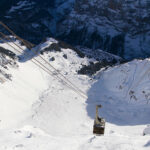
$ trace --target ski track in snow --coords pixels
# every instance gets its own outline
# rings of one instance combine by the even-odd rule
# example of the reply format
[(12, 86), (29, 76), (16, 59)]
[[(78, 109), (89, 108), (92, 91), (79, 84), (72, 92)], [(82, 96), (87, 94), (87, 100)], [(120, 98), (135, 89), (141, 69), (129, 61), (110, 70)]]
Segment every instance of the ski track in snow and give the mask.
[[(135, 95), (139, 100), (130, 102), (128, 92), (139, 79), (143, 75), (141, 71), (141, 61), (135, 60), (133, 62), (111, 68), (108, 69), (95, 75), (95, 79), (82, 75), (76, 74), (76, 70), (80, 67), (81, 64), (88, 64), (88, 58), (80, 58), (71, 50), (68, 49), (61, 52), (50, 52), (50, 54), (45, 54), (44, 57), (48, 60), (54, 56), (56, 60), (50, 63), (54, 66), (72, 82), (88, 95), (88, 99), (84, 99), (65, 86), (63, 82), (58, 81), (45, 73), (29, 61), (21, 63), (19, 63), (19, 70), (10, 69), (13, 76), (13, 80), (0, 85), (0, 102), (1, 106), (0, 115), (0, 150), (80, 150), (150, 150), (150, 136), (148, 135), (143, 136), (143, 132), (145, 129), (146, 134), (150, 131), (148, 126), (146, 125), (150, 123), (149, 117), (150, 113), (150, 106), (146, 104), (144, 99), (139, 90), (144, 89), (150, 92), (149, 85), (149, 77), (145, 75), (141, 82), (141, 87), (135, 87)], [(106, 119), (105, 136), (96, 136), (92, 134), (96, 104), (101, 104), (104, 106), (100, 111), (100, 115)], [(64, 53), (68, 55), (68, 60), (62, 57)], [(150, 64), (149, 59), (142, 61), (145, 63)], [(146, 65), (144, 72), (149, 68)], [(124, 98), (125, 92), (128, 95)]]
[(133, 77), (129, 87), (126, 94), (125, 98), (126, 100), (128, 93), (129, 95), (129, 92), (132, 87), (133, 83), (135, 79), (135, 75), (137, 68), (137, 64), (135, 64), (135, 69), (133, 73)]

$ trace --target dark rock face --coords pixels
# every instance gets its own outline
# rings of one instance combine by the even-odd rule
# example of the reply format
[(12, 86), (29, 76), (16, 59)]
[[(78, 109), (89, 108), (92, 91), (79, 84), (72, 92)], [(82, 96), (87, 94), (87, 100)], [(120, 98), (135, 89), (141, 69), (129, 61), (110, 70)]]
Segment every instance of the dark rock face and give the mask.
[(91, 51), (91, 49), (87, 49), (80, 47), (78, 48), (84, 53), (85, 53), (88, 58), (95, 58), (96, 60), (97, 61), (93, 63), (92, 61), (86, 66), (87, 65), (83, 65), (81, 69), (77, 72), (80, 74), (88, 75), (90, 76), (95, 74), (95, 73), (103, 68), (107, 69), (108, 67), (118, 65), (126, 62), (125, 60), (119, 57), (106, 52), (102, 51), (98, 49)]
[[(51, 31), (47, 27), (50, 23), (52, 19), (52, 17), (48, 10), (48, 5), (52, 6), (52, 2), (45, 1), (43, 2), (42, 0), (42, 2), (38, 0), (31, 0), (23, 1), (17, 0), (13, 1), (13, 4), (10, 0), (3, 3), (7, 6), (1, 15), (0, 18), (5, 23), (19, 35), (24, 38), (30, 41), (37, 43), (41, 41), (44, 37), (49, 36), (51, 35)], [(0, 8), (4, 6), (2, 4)]]
[(2, 47), (0, 47), (0, 54), (3, 55), (1, 54), (8, 56), (13, 59), (17, 58), (16, 57), (16, 56), (12, 51), (5, 49)]
[(90, 48), (95, 49), (99, 48), (106, 51), (123, 57), (127, 59), (142, 57), (146, 57), (150, 56), (150, 48), (149, 44), (150, 38), (150, 0), (144, 0), (143, 1), (137, 0), (104, 0), (106, 1), (101, 0), (97, 0), (93, 1), (89, 0), (81, 0), (83, 1), (76, 0), (75, 6), (68, 17), (60, 26), (60, 30), (59, 35), (63, 37), (66, 41), (75, 45), (82, 45)]
[(7, 0), (9, 1), (0, 2), (0, 9), (3, 8), (2, 10), (3, 10), (0, 16), (0, 20), (1, 20), (5, 23), (19, 35), (25, 39), (36, 44), (38, 44), (44, 39), (47, 37), (56, 37), (57, 27), (65, 18), (71, 10), (72, 9), (72, 5), (74, 0), (46, 0), (43, 1), (39, 0), (16, 0), (12, 2), (11, 0)]
[(1, 20), (14, 30), (17, 34), (25, 39), (37, 44), (42, 41), (46, 37), (54, 37), (66, 42), (74, 46), (82, 46), (93, 49), (101, 49), (108, 52), (118, 55), (127, 59), (142, 57), (149, 57), (150, 55), (150, 0), (104, 0), (93, 0), (95, 1), (87, 0), (43, 0), (45, 1), (37, 0), (1, 0), (0, 3), (1, 14), (0, 15), (0, 20)]
[(64, 12), (66, 16), (70, 8), (69, 5), (72, 5), (68, 2), (70, 4), (67, 4), (68, 8), (65, 8), (64, 4), (69, 0), (66, 1), (62, 0), (43, 0), (45, 1), (37, 0), (15, 0), (11, 1), (11, 0), (6, 1), (2, 0), (1, 2), (0, 0), (0, 9), (2, 10), (0, 16), (0, 20), (1, 20), (6, 24), (20, 36), (27, 40), (28, 40), (36, 44), (40, 42), (46, 37), (54, 36), (56, 32), (56, 29), (57, 23), (63, 20), (64, 14)]

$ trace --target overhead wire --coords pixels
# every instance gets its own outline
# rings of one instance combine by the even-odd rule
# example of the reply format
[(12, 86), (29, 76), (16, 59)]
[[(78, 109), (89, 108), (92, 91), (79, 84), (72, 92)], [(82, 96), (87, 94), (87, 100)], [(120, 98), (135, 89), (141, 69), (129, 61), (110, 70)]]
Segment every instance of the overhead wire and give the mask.
[(34, 46), (34, 44), (33, 44), (28, 41), (28, 43), (26, 43), (24, 39), (23, 39), (17, 35), (6, 25), (2, 22), (0, 20), (0, 25), (1, 25), (13, 35), (18, 39), (23, 42), (24, 45), (30, 44), (27, 46), (30, 46), (30, 48)]
[[(47, 61), (41, 56), (39, 55), (40, 58), (52, 68), (62, 77), (70, 84), (79, 92), (83, 94), (81, 95), (85, 95), (83, 96), (87, 97), (84, 92), (77, 87), (75, 86), (77, 85), (75, 85), (70, 81), (62, 74), (54, 67)], [(31, 47), (25, 43), (23, 39), (18, 36), (8, 27), (4, 24), (5, 23), (0, 22), (1, 25), (12, 34), (19, 40), (22, 41), (25, 46), (29, 49), (31, 49)], [(20, 45), (19, 48), (21, 48)]]
[[(48, 69), (45, 66), (43, 66), (43, 64), (38, 61), (39, 60), (33, 59), (36, 60), (38, 63), (36, 63), (33, 60), (31, 60), (36, 65), (43, 69), (43, 70), (46, 71), (49, 75), (53, 76), (54, 78), (58, 80), (58, 78), (55, 77), (55, 76), (53, 76), (53, 72), (49, 70), (45, 70), (45, 69)], [(1, 40), (4, 41), (6, 44), (13, 48), (15, 51), (19, 52), (20, 54), (23, 54), (19, 51), (16, 48), (9, 44), (9, 43), (6, 43), (7, 41), (4, 40), (2, 38), (0, 38)], [(76, 91), (70, 85), (65, 85), (75, 91), (74, 92), (76, 92), (77, 94), (80, 94), (80, 96), (82, 96), (83, 98), (86, 98), (82, 96), (81, 94)], [(61, 82), (65, 82), (62, 79)], [(45, 69), (43, 67), (45, 67)], [(41, 67), (42, 64), (42, 67)], [(38, 64), (38, 63), (40, 63)], [(49, 72), (51, 72), (49, 73)], [(40, 64), (40, 65), (39, 65)], [(51, 73), (51, 74), (50, 73)]]
[[(5, 40), (0, 37), (0, 40), (7, 44), (8, 45), (20, 54), (23, 54), (13, 46), (10, 44)], [(31, 61), (36, 65), (37, 65), (45, 71), (48, 73), (50, 72), (47, 72), (48, 71), (43, 68), (41, 67), (43, 66), (41, 66), (32, 60)], [(38, 61), (37, 60), (37, 62), (38, 62)]]
[[(35, 65), (37, 65), (45, 71), (50, 75), (54, 77), (54, 78), (58, 80), (58, 79), (62, 82), (66, 84), (66, 86), (70, 88), (79, 95), (84, 98), (88, 98), (86, 97), (80, 93), (80, 92), (75, 89), (73, 89), (75, 88), (71, 86), (65, 81), (58, 76), (56, 77), (54, 76), (52, 71), (51, 71), (41, 63), (41, 62), (34, 58), (35, 59), (31, 60)], [(19, 51), (13, 46), (6, 41), (4, 39), (0, 38), (1, 40), (7, 43), (7, 45), (8, 45), (21, 54), (23, 54)], [(8, 38), (6, 39), (11, 40), (10, 37), (8, 37), (2, 33), (0, 31), (0, 35), (4, 38)], [(13, 44), (23, 50), (25, 50), (20, 46), (18, 45), (14, 42), (12, 42)], [(38, 63), (36, 63), (32, 60), (34, 60)], [(39, 64), (41, 65), (38, 65)]]

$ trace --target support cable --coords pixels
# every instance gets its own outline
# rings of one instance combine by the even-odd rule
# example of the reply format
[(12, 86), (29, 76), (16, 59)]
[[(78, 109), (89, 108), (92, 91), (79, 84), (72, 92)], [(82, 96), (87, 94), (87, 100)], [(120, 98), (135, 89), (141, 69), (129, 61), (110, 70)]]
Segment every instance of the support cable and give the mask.
[[(56, 77), (54, 76), (52, 71), (51, 71), (47, 68), (40, 62), (36, 59), (34, 57), (33, 59), (33, 60), (30, 60), (36, 65), (39, 66), (39, 67), (50, 75), (54, 77), (55, 79), (60, 80), (60, 81), (65, 83), (67, 87), (71, 88), (73, 91), (79, 95), (84, 98), (88, 98), (84, 96), (78, 91), (73, 87), (71, 86), (65, 81), (58, 76)], [(21, 54), (23, 54), (13, 46), (10, 44), (5, 40), (1, 38), (0, 39), (6, 43), (8, 45), (13, 48), (13, 49)], [(0, 35), (8, 39), (8, 37), (2, 33), (0, 31)], [(16, 44), (17, 43), (11, 42), (14, 44), (18, 47), (23, 50), (24, 49)], [(34, 59), (37, 63), (36, 63), (33, 61)]]
[[(40, 58), (52, 68), (61, 76), (68, 82), (77, 90), (85, 96), (87, 97), (86, 94), (75, 85), (70, 81), (62, 74), (54, 67), (46, 60), (41, 56), (39, 55)], [(13, 35), (19, 40), (22, 41), (22, 42), (26, 47), (32, 51), (31, 47), (32, 49), (32, 47), (29, 46), (25, 41), (14, 33), (10, 28), (0, 21), (0, 24)], [(32, 42), (31, 44), (33, 45)]]

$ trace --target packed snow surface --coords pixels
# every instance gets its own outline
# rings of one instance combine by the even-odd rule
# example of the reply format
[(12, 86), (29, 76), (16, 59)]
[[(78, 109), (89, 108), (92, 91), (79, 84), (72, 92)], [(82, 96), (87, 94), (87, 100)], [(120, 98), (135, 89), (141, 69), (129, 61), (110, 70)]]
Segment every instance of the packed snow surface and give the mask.
[[(20, 57), (19, 67), (15, 69), (11, 68), (9, 71), (12, 75), (12, 81), (8, 81), (3, 84), (0, 84), (0, 150), (82, 150), (150, 150), (150, 144), (149, 128), (150, 120), (150, 81), (150, 59), (140, 60), (135, 60), (131, 62), (113, 67), (106, 70), (102, 70), (92, 77), (89, 77), (85, 75), (78, 75), (77, 71), (81, 66), (89, 63), (89, 58), (80, 58), (72, 49), (61, 49), (61, 52), (46, 52), (41, 56), (45, 59), (58, 70), (53, 70), (49, 65), (49, 69), (53, 72), (51, 76), (30, 61), (35, 58), (48, 67), (48, 63), (42, 62), (37, 50), (36, 54), (27, 51), (25, 47), (21, 47), (26, 50)], [(95, 111), (95, 106), (102, 103), (103, 107), (98, 114), (106, 119), (105, 136), (96, 136), (92, 134)], [(54, 78), (58, 75), (58, 71), (62, 74), (70, 81), (83, 91), (87, 97), (86, 99), (82, 97), (64, 84), (66, 83)], [(46, 47), (56, 41), (49, 39), (46, 43), (39, 45), (38, 48)], [(15, 52), (15, 50), (5, 44), (0, 44), (0, 45)], [(67, 54), (67, 58), (63, 56)], [(56, 58), (52, 61), (52, 57)]]

